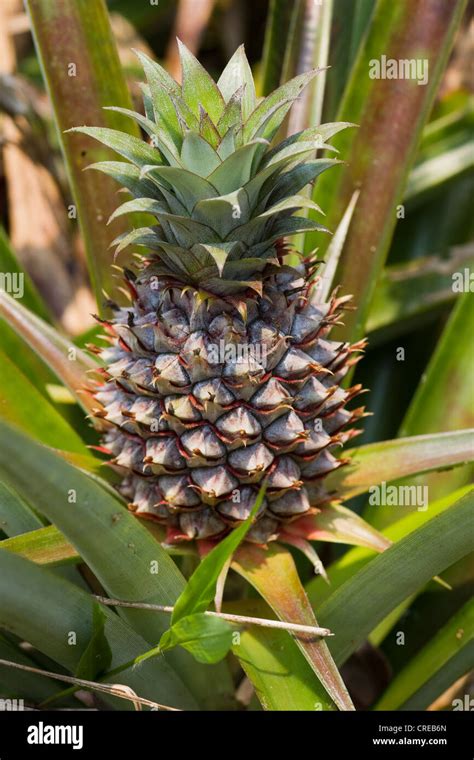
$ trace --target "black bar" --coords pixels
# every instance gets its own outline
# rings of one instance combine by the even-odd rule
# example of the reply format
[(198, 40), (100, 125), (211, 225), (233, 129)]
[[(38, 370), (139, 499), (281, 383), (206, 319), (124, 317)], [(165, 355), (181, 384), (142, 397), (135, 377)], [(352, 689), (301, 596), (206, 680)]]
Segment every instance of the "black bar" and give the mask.
[[(211, 756), (239, 756), (263, 752), (268, 760), (269, 752), (292, 754), (291, 760), (309, 755), (314, 758), (336, 758), (345, 752), (362, 757), (450, 758), (460, 760), (473, 758), (473, 717), (471, 712), (361, 712), (354, 713), (328, 712), (167, 712), (47, 711), (16, 710), (0, 712), (0, 760), (14, 760), (22, 756), (43, 758), (94, 757), (106, 750), (108, 758), (133, 758), (149, 754), (157, 760), (162, 752), (175, 752), (179, 758), (187, 751)], [(70, 740), (70, 744), (49, 744), (49, 738), (57, 741)], [(65, 727), (58, 732), (56, 727)]]

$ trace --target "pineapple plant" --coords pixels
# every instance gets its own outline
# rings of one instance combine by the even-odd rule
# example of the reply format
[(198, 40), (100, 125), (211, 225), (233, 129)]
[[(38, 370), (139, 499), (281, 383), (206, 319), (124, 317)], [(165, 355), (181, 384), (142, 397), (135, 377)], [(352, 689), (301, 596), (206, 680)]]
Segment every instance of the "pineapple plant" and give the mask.
[[(29, 280), (29, 262), (16, 255), (4, 231), (0, 235), (0, 699), (24, 699), (33, 707), (210, 710), (450, 709), (451, 686), (467, 691), (473, 607), (469, 599), (472, 502), (472, 357), (463, 348), (469, 336), (472, 305), (466, 166), (469, 100), (464, 91), (440, 96), (425, 126), (465, 3), (406, 4), (326, 2), (319, 4), (270, 0), (261, 71), (255, 78), (242, 44), (214, 78), (185, 45), (178, 42), (182, 76), (173, 77), (175, 57), (161, 64), (139, 51), (141, 101), (131, 104), (104, 2), (28, 0), (27, 9), (64, 156), (86, 252), (89, 278), (97, 300), (96, 326), (70, 335), (71, 315), (49, 309), (50, 283)], [(14, 128), (35, 141), (39, 111), (32, 116), (9, 83), (0, 127), (9, 137), (2, 145), (9, 204), (5, 219), (14, 242), (18, 173), (11, 170)], [(428, 86), (368, 77), (374, 55), (406, 60), (422, 49), (429, 60)], [(447, 212), (444, 168), (449, 163), (454, 191)], [(386, 494), (408, 495), (404, 506), (383, 502)], [(367, 412), (358, 399), (366, 387), (373, 389)], [(399, 628), (407, 632), (408, 648), (395, 646)], [(447, 256), (433, 254), (438, 243), (452, 249)], [(421, 240), (430, 256), (418, 259)]]
[(321, 301), (316, 256), (303, 256), (296, 266), (287, 265), (285, 239), (293, 233), (325, 229), (317, 222), (294, 213), (317, 205), (300, 191), (338, 161), (315, 157), (315, 144), (324, 149), (329, 138), (348, 125), (333, 123), (303, 130), (274, 145), (272, 141), (296, 98), (318, 72), (314, 70), (295, 78), (258, 103), (251, 71), (242, 46), (233, 55), (217, 84), (181, 42), (182, 87), (159, 65), (140, 54), (148, 81), (144, 94), (146, 117), (127, 111), (148, 133), (152, 147), (140, 145), (134, 137), (103, 128), (81, 127), (80, 131), (105, 143), (130, 162), (98, 162), (92, 167), (113, 177), (132, 194), (112, 215), (146, 211), (155, 217), (155, 225), (136, 229), (117, 240), (119, 252), (129, 245), (146, 248), (135, 272), (127, 268), (125, 278), (133, 304), (125, 308), (109, 302), (114, 318), (105, 321), (112, 344), (97, 352), (104, 366), (105, 382), (94, 395), (100, 407), (93, 413), (109, 425), (103, 447), (124, 479), (120, 488), (135, 514), (167, 525), (169, 541), (220, 538), (249, 516), (261, 482), (265, 479), (268, 489), (257, 520), (246, 536), (247, 540), (262, 544), (295, 532), (332, 497), (324, 487), (324, 476), (344, 464), (333, 452), (357, 432), (349, 426), (364, 413), (362, 406), (349, 412), (345, 405), (362, 390), (358, 385), (345, 389), (340, 386), (364, 344), (330, 340), (331, 327), (340, 320), (348, 298), (335, 293)]

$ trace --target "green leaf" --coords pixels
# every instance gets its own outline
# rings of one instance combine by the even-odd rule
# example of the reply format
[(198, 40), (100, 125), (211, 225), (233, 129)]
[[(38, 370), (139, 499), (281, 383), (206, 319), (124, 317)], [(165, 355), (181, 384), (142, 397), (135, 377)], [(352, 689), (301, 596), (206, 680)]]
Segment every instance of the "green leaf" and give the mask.
[(191, 214), (195, 204), (200, 200), (216, 197), (218, 193), (212, 184), (207, 180), (196, 175), (186, 170), (175, 167), (162, 166), (158, 167), (154, 166), (145, 166), (142, 170), (142, 176), (148, 175), (159, 184), (164, 184), (165, 188), (174, 188), (178, 197)]
[(92, 621), (92, 635), (85, 649), (82, 654), (75, 671), (75, 677), (86, 680), (97, 680), (97, 678), (110, 668), (112, 660), (112, 652), (106, 637), (105, 632), (106, 615), (102, 607), (97, 603), (93, 604)]
[[(400, 435), (415, 435), (419, 433), (430, 433), (474, 426), (474, 414), (472, 400), (472, 390), (474, 386), (474, 366), (470, 352), (466, 347), (472, 339), (474, 327), (474, 296), (470, 291), (458, 296), (458, 301), (445, 328), (400, 428)], [(449, 485), (445, 483), (444, 488), (450, 489), (462, 484), (453, 472), (453, 477), (449, 479)], [(443, 405), (449, 393), (449, 413), (443, 410)], [(460, 474), (469, 477), (470, 472)]]
[[(279, 212), (287, 206), (295, 210), (307, 204), (298, 200), (294, 196), (287, 201), (283, 201), (260, 215), (255, 217), (249, 222), (231, 231), (227, 236), (232, 240), (239, 240), (249, 245), (260, 245), (265, 248), (264, 243), (272, 241), (280, 237), (302, 231), (318, 228), (323, 231), (325, 227), (303, 217), (295, 216), (286, 217)], [(268, 226), (268, 232), (264, 233)]]
[[(474, 580), (474, 553), (470, 553), (443, 572), (443, 578), (450, 586), (449, 591), (432, 581), (413, 599), (408, 602), (407, 609), (403, 609), (401, 614), (405, 636), (405, 646), (401, 648), (397, 642), (397, 630), (401, 627), (396, 618), (390, 627), (388, 618), (376, 627), (369, 638), (376, 646), (381, 644), (395, 674), (400, 672), (449, 621), (472, 596), (472, 587)], [(430, 620), (430, 626), (421, 626), (419, 620)], [(400, 606), (405, 607), (405, 602)]]
[(321, 278), (317, 285), (317, 302), (323, 303), (329, 298), (331, 291), (336, 284), (334, 279), (337, 267), (354, 211), (359, 195), (359, 191), (356, 191), (353, 195), (341, 220), (328, 247), (324, 259), (324, 264), (319, 274)]
[[(314, 578), (304, 587), (313, 606), (324, 601), (337, 589), (371, 561), (375, 557), (374, 548), (366, 548), (359, 546), (346, 552), (327, 567), (327, 573), (329, 584), (320, 576)], [(405, 515), (383, 530), (383, 535), (391, 542), (399, 541), (443, 511), (450, 508), (455, 502), (471, 491), (470, 485), (459, 489), (443, 499), (431, 502), (426, 511), (418, 511)]]
[(334, 0), (332, 32), (331, 37), (329, 56), (330, 71), (327, 80), (324, 107), (325, 118), (335, 118), (344, 88), (350, 76), (362, 39), (369, 31), (371, 24), (370, 18), (377, 0), (359, 0), (355, 3), (351, 0)]
[[(41, 521), (29, 506), (13, 488), (0, 481), (0, 530), (8, 536), (12, 537), (26, 533), (44, 527)], [(1, 545), (3, 548), (5, 541)]]
[[(0, 471), (22, 496), (53, 523), (73, 545), (111, 597), (124, 600), (173, 605), (184, 587), (185, 581), (175, 564), (162, 547), (139, 521), (116, 499), (98, 483), (50, 450), (27, 438), (0, 421)], [(197, 701), (210, 699), (208, 676), (184, 651), (169, 652), (170, 663), (175, 668), (186, 687), (195, 694)], [(136, 609), (120, 608), (119, 613), (151, 646), (157, 643), (167, 626), (162, 616)], [(213, 690), (216, 702), (225, 694), (228, 684), (226, 672), (220, 671), (214, 675), (221, 679), (220, 691)]]
[(158, 148), (168, 162), (172, 165), (181, 166), (182, 164), (176, 147), (170, 138), (168, 133), (162, 128), (160, 122), (157, 123), (145, 117), (141, 114), (131, 110), (112, 106), (108, 106), (104, 110), (111, 110), (125, 115), (137, 122), (142, 128), (152, 139), (152, 146)]
[[(232, 562), (232, 568), (244, 577), (258, 592), (276, 613), (281, 620), (315, 626), (318, 625), (312, 608), (305, 593), (290, 553), (282, 548), (273, 544), (264, 550), (254, 545), (247, 544), (239, 549)], [(352, 710), (353, 706), (349, 695), (324, 639), (315, 639), (299, 636), (294, 640), (321, 683), (320, 700), (321, 704), (327, 704), (327, 693), (341, 710)]]
[(316, 69), (297, 76), (275, 90), (262, 101), (257, 106), (244, 125), (243, 136), (246, 142), (257, 135), (269, 117), (273, 113), (276, 118), (272, 119), (270, 132), (260, 135), (270, 140), (280, 125), (292, 104), (310, 82), (320, 71)]
[(182, 139), (182, 133), (175, 107), (171, 98), (171, 94), (179, 98), (181, 92), (181, 88), (165, 70), (157, 63), (153, 61), (141, 51), (135, 51), (143, 67), (149, 84), (151, 101), (153, 105), (154, 113), (156, 122), (163, 125), (165, 132), (169, 134), (176, 147), (180, 150)]
[(15, 364), (22, 373), (29, 378), (35, 378), (35, 384), (36, 388), (44, 398), (50, 401), (48, 389), (48, 385), (57, 382), (56, 376), (37, 355), (22, 339), (12, 328), (3, 317), (1, 313), (1, 304), (0, 306), (0, 345), (3, 352), (13, 359)]
[(179, 245), (187, 249), (191, 247), (195, 244), (204, 243), (214, 243), (218, 244), (220, 241), (216, 233), (209, 227), (185, 216), (181, 216), (170, 214), (163, 212), (157, 212), (157, 217), (162, 224), (164, 222), (170, 225), (171, 230)]
[[(234, 93), (226, 104), (222, 115), (217, 125), (218, 135), (218, 154), (223, 161), (224, 156), (222, 154), (225, 150), (225, 145), (223, 148), (223, 140), (226, 135), (230, 134), (234, 138), (236, 127), (242, 124), (242, 97), (244, 93), (244, 86), (242, 85)], [(214, 145), (214, 141), (210, 144)]]
[(403, 601), (423, 587), (429, 580), (473, 550), (472, 532), (467, 529), (474, 505), (474, 489), (449, 509), (439, 514), (376, 557), (334, 592), (319, 608), (320, 623), (330, 628), (335, 634), (328, 644), (337, 663), (341, 664), (360, 646), (374, 628)]
[[(130, 222), (125, 219), (115, 222), (112, 228), (107, 228), (105, 222), (116, 206), (116, 188), (110, 178), (82, 171), (88, 164), (114, 157), (110, 151), (94, 144), (87, 135), (67, 132), (69, 128), (84, 124), (121, 130), (139, 138), (139, 128), (120, 114), (102, 109), (107, 105), (132, 107), (131, 99), (122, 70), (106, 6), (103, 0), (79, 0), (73, 3), (56, 3), (49, 0), (29, 0), (26, 4), (36, 48), (44, 79), (53, 108), (54, 119), (65, 161), (87, 255), (88, 268), (100, 312), (104, 301), (103, 290), (112, 298), (121, 298), (119, 284), (113, 275), (109, 250), (110, 241), (118, 234), (130, 228)], [(70, 76), (72, 63), (75, 67), (74, 76)]]
[[(306, 539), (348, 544), (368, 547), (377, 551), (384, 551), (390, 543), (375, 528), (350, 509), (338, 504), (330, 504), (322, 507), (320, 512), (310, 518), (307, 525), (312, 527), (310, 532), (305, 526), (303, 534)], [(287, 529), (289, 534), (294, 533), (298, 536), (298, 522), (293, 529), (291, 523)]]
[[(260, 699), (266, 709), (282, 710), (291, 709), (335, 709), (335, 705), (321, 685), (292, 637), (284, 631), (259, 627), (250, 627), (241, 632), (240, 643), (234, 645), (234, 653), (240, 660), (242, 666), (254, 684)], [(0, 544), (1, 548), (17, 552), (39, 564), (62, 565), (69, 561), (80, 561), (79, 555), (56, 528), (52, 526), (44, 529), (33, 531), (22, 537), (22, 541), (5, 541)], [(228, 611), (238, 614), (270, 618), (275, 617), (273, 612), (260, 600), (233, 602)]]
[(310, 208), (322, 214), (321, 210), (314, 201), (301, 194), (295, 194), (271, 206), (257, 217), (259, 219), (268, 217), (287, 210), (295, 210), (305, 208)]
[[(51, 572), (12, 553), (0, 550), (0, 626), (29, 643), (71, 673), (76, 671), (82, 654), (88, 646), (93, 635), (93, 616), (96, 603), (89, 594)], [(196, 703), (167, 662), (166, 658), (155, 658), (139, 668), (130, 668), (120, 674), (120, 683), (130, 686), (137, 694), (178, 708), (196, 709)], [(106, 609), (104, 631), (112, 653), (112, 668), (133, 659), (146, 650), (148, 643), (111, 610)], [(105, 680), (116, 684), (117, 678), (112, 677)], [(110, 700), (110, 704), (117, 706), (117, 700)], [(108, 704), (110, 697), (104, 697)]]
[(138, 212), (152, 214), (156, 216), (157, 212), (167, 210), (163, 203), (152, 198), (147, 198), (143, 197), (127, 201), (119, 206), (118, 206), (112, 215), (109, 221), (124, 214)]
[[(51, 525), (46, 527), (30, 527), (28, 531), (0, 542), (0, 548), (24, 557), (38, 564), (45, 565), (50, 567), (61, 566), (70, 562), (77, 563), (82, 560), (75, 548), (69, 543), (56, 527)], [(38, 524), (42, 525), (38, 519)]]
[(225, 195), (233, 192), (244, 186), (251, 179), (252, 164), (257, 151), (262, 146), (257, 140), (246, 144), (239, 148), (220, 164), (208, 177), (208, 181), (218, 191), (219, 195)]
[(201, 613), (196, 613), (181, 618), (167, 631), (163, 635), (160, 641), (159, 647), (161, 651), (165, 651), (176, 646), (181, 646), (191, 653), (197, 661), (207, 664), (217, 663), (225, 657), (232, 646), (233, 630), (229, 623), (219, 618), (211, 617)]
[(184, 138), (181, 153), (182, 162), (186, 166), (188, 170), (202, 177), (207, 177), (222, 163), (218, 155), (208, 142), (197, 133), (189, 131)]
[[(223, 240), (234, 227), (244, 223), (248, 220), (250, 212), (246, 191), (241, 189), (233, 193), (227, 195), (200, 201), (196, 203), (193, 213), (193, 217), (198, 221), (204, 222), (213, 227)], [(235, 213), (236, 209), (240, 215), (239, 218), (235, 219)]]
[[(46, 399), (48, 396), (46, 384), (54, 381), (54, 376), (37, 356), (25, 346), (23, 342), (15, 333), (4, 320), (0, 320), (0, 347), (14, 362), (18, 368), (27, 377), (34, 377), (37, 389)], [(22, 274), (24, 286), (24, 293), (21, 300), (24, 307), (47, 322), (51, 322), (51, 317), (45, 305), (42, 301), (27, 273), (22, 270), (12, 249), (9, 241), (2, 227), (0, 227), (0, 268), (5, 272)]]
[(68, 132), (84, 134), (97, 140), (135, 165), (140, 168), (149, 164), (161, 164), (160, 153), (154, 148), (141, 139), (114, 129), (99, 127), (93, 127), (80, 126), (71, 128)]
[(376, 710), (426, 710), (432, 702), (462, 676), (471, 671), (474, 658), (474, 600), (470, 600), (459, 610), (450, 619), (408, 663), (394, 678), (374, 708)]
[[(199, 133), (212, 147), (217, 153), (221, 157), (218, 149), (221, 142), (221, 136), (220, 129), (224, 135), (226, 119), (232, 116), (240, 121), (240, 103), (231, 103), (225, 106), (224, 111), (216, 126), (210, 118), (208, 114), (202, 107), (200, 108), (199, 129)], [(235, 96), (237, 101), (238, 95)]]
[(292, 235), (301, 232), (317, 229), (322, 232), (329, 233), (329, 230), (323, 225), (316, 223), (314, 220), (301, 217), (292, 217), (285, 219), (279, 219), (273, 224), (269, 241), (273, 241), (283, 236)]
[(229, 128), (223, 137), (218, 146), (217, 151), (219, 156), (223, 161), (227, 158), (235, 151), (236, 147), (236, 141), (235, 137), (236, 131), (235, 126)]
[(242, 116), (245, 121), (254, 109), (256, 104), (255, 86), (251, 70), (244, 50), (244, 46), (240, 45), (237, 49), (232, 57), (227, 64), (218, 81), (217, 85), (227, 103), (239, 87), (243, 85), (244, 89), (242, 100)]
[[(335, 710), (336, 706), (323, 687), (291, 635), (285, 631), (257, 626), (250, 626), (240, 633), (240, 641), (233, 646), (233, 652), (255, 688), (257, 696), (265, 710), (294, 711)], [(243, 615), (270, 618), (276, 618), (275, 613), (260, 599), (247, 599), (223, 605), (226, 612)]]
[[(58, 690), (58, 684), (50, 678), (0, 665), (0, 696), (4, 698), (21, 698), (37, 704), (53, 696)], [(37, 663), (29, 657), (17, 646), (0, 633), (0, 659), (32, 667), (37, 667)], [(79, 707), (79, 703), (75, 702), (72, 706)]]
[[(283, 84), (297, 74), (302, 72), (298, 65), (299, 61), (299, 56), (302, 46), (302, 35), (311, 14), (312, 8), (306, 5), (305, 0), (298, 0), (293, 4), (287, 30), (287, 38), (279, 84)], [(308, 64), (304, 66), (304, 70), (310, 69), (310, 55), (308, 55)]]
[(261, 507), (265, 495), (266, 487), (264, 483), (260, 488), (250, 514), (247, 518), (224, 539), (215, 546), (201, 561), (199, 565), (191, 576), (184, 590), (176, 601), (171, 621), (172, 625), (182, 618), (197, 613), (205, 611), (214, 598), (218, 579), (225, 564), (232, 556), (245, 537)]
[(329, 490), (336, 489), (338, 494), (346, 499), (365, 492), (378, 484), (398, 479), (409, 475), (452, 467), (472, 461), (474, 454), (472, 446), (473, 430), (459, 430), (453, 432), (414, 436), (410, 438), (403, 438), (371, 444), (352, 449), (347, 452), (351, 460), (350, 464), (339, 469), (327, 477), (325, 484)]
[(225, 249), (225, 246), (220, 247), (208, 245), (201, 245), (207, 251), (214, 261), (216, 265), (220, 275), (222, 275), (225, 264), (229, 254), (229, 251)]
[[(87, 169), (101, 172), (112, 178), (123, 187), (130, 191), (134, 198), (148, 197), (162, 199), (162, 192), (152, 180), (143, 177), (139, 168), (127, 162), (113, 161), (103, 161), (88, 165)], [(116, 211), (116, 202), (112, 213)]]
[(421, 320), (435, 319), (442, 308), (457, 298), (453, 288), (455, 278), (464, 275), (464, 271), (474, 265), (474, 248), (471, 244), (452, 248), (448, 259), (435, 256), (426, 257), (405, 263), (392, 265), (385, 268), (379, 280), (372, 304), (367, 324), (367, 330), (370, 335), (370, 345), (374, 346), (417, 327)]
[(178, 38), (178, 46), (182, 69), (182, 92), (184, 101), (187, 103), (196, 116), (199, 116), (199, 106), (202, 105), (214, 123), (218, 122), (222, 114), (225, 104), (217, 85), (206, 70), (182, 42)]
[(152, 228), (148, 227), (139, 227), (114, 239), (113, 244), (117, 246), (115, 252), (116, 255), (132, 244), (136, 246), (142, 246), (154, 250), (160, 250), (160, 238)]
[(21, 337), (67, 387), (85, 411), (90, 412), (93, 406), (97, 406), (87, 394), (83, 393), (84, 389), (88, 385), (86, 372), (97, 368), (97, 364), (87, 355), (66, 338), (58, 333), (55, 329), (30, 312), (7, 294), (0, 291), (0, 316), (4, 318), (17, 335)]
[(88, 455), (88, 450), (74, 430), (56, 410), (21, 372), (9, 358), (0, 349), (0, 361), (2, 369), (0, 376), (0, 417), (5, 420), (19, 427), (47, 445)]
[[(400, 428), (400, 435), (415, 435), (422, 432), (432, 435), (444, 436), (444, 440), (448, 440), (450, 435), (463, 435), (472, 440), (472, 434), (467, 430), (450, 433), (439, 433), (440, 430), (448, 431), (458, 427), (467, 428), (474, 423), (472, 399), (472, 389), (474, 385), (474, 368), (470, 351), (465, 350), (471, 340), (474, 327), (473, 293), (466, 292), (457, 296), (458, 300), (420, 382)], [(410, 481), (409, 485), (427, 485), (431, 498), (439, 498), (466, 483), (472, 482), (474, 468), (470, 465), (453, 471), (424, 475), (422, 480)], [(374, 507), (368, 504), (363, 515), (378, 528), (393, 521), (393, 512), (392, 508)], [(446, 401), (449, 397), (449, 413), (446, 413)], [(411, 472), (401, 472), (398, 477), (404, 477)], [(464, 462), (472, 462), (472, 456), (466, 458)]]
[(285, 0), (270, 0), (264, 41), (262, 67), (262, 82), (261, 89), (263, 95), (267, 95), (277, 88), (281, 81), (284, 60), (291, 27), (291, 17), (295, 6)]
[[(293, 164), (294, 165), (298, 160), (303, 161), (307, 159), (313, 158), (318, 147), (313, 141), (298, 141), (276, 152), (269, 160), (265, 162), (265, 166), (279, 165), (283, 167)], [(283, 163), (282, 159), (286, 161)]]
[(340, 162), (334, 159), (314, 159), (316, 160), (306, 162), (293, 168), (281, 175), (276, 184), (272, 199), (273, 201), (277, 201), (298, 192), (307, 185), (328, 169), (338, 165)]
[(444, 184), (463, 172), (467, 172), (474, 167), (474, 154), (472, 140), (455, 147), (450, 150), (445, 150), (439, 154), (420, 163), (412, 170), (408, 178), (404, 196), (404, 200), (409, 208), (423, 203), (427, 196)]
[[(320, 604), (326, 599), (340, 586), (374, 558), (373, 551), (358, 547), (347, 552), (327, 568), (329, 584), (321, 577), (316, 578), (309, 582), (305, 587), (309, 597), (313, 604)], [(384, 530), (384, 536), (391, 542), (399, 541), (441, 512), (449, 508), (461, 498), (470, 492), (470, 486), (456, 490), (449, 497), (430, 503), (426, 511), (412, 512)], [(388, 616), (378, 624), (371, 633), (369, 639), (374, 646), (378, 646), (412, 603), (414, 596), (410, 596), (390, 612)], [(435, 579), (439, 583), (441, 579)]]
[(265, 154), (263, 165), (274, 163), (273, 159), (278, 156), (284, 151), (286, 155), (291, 155), (291, 151), (288, 151), (289, 147), (298, 150), (301, 143), (307, 143), (311, 144), (314, 150), (331, 147), (326, 145), (327, 140), (344, 129), (357, 126), (349, 122), (331, 122), (333, 123), (321, 124), (318, 126), (312, 126), (290, 135)]

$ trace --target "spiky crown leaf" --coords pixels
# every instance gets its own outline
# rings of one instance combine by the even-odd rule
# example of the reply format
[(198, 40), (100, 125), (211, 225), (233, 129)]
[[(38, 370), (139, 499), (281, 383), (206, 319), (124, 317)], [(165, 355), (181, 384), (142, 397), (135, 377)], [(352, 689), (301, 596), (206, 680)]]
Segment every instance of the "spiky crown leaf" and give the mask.
[(272, 147), (271, 143), (294, 101), (319, 71), (313, 70), (294, 78), (263, 99), (257, 99), (251, 71), (242, 46), (238, 48), (216, 83), (186, 47), (178, 41), (182, 68), (182, 86), (175, 82), (165, 70), (142, 53), (137, 54), (143, 66), (148, 84), (142, 85), (145, 116), (126, 109), (111, 107), (135, 120), (149, 136), (150, 143), (113, 129), (83, 126), (75, 129), (95, 138), (125, 158), (127, 162), (107, 161), (94, 164), (90, 167), (110, 175), (134, 196), (118, 208), (111, 218), (133, 212), (147, 212), (156, 218), (157, 226), (135, 229), (115, 240), (119, 252), (129, 245), (142, 246), (153, 253), (147, 273), (223, 296), (251, 289), (261, 292), (261, 282), (283, 264), (274, 244), (285, 236), (312, 230), (328, 231), (315, 221), (294, 214), (303, 208), (321, 211), (314, 202), (298, 193), (322, 172), (339, 161), (332, 159), (314, 159), (316, 149), (328, 149), (327, 140), (349, 124), (331, 123), (303, 130)]

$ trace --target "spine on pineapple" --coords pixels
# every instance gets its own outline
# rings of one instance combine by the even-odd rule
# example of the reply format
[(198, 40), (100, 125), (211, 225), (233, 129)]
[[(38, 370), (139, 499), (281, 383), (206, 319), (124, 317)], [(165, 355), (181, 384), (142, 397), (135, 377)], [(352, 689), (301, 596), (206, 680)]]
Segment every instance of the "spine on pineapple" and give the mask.
[(132, 196), (113, 215), (141, 211), (154, 217), (150, 227), (136, 229), (117, 241), (119, 253), (128, 244), (138, 249), (136, 268), (123, 271), (131, 303), (127, 307), (111, 304), (114, 317), (105, 323), (109, 346), (99, 351), (104, 367), (104, 383), (96, 390), (97, 414), (105, 424), (104, 446), (123, 478), (120, 489), (135, 514), (165, 524), (169, 540), (218, 539), (249, 515), (263, 479), (268, 483), (265, 499), (246, 539), (262, 544), (290, 533), (334, 497), (325, 488), (325, 475), (346, 462), (334, 454), (356, 431), (350, 426), (365, 413), (362, 407), (348, 411), (347, 405), (361, 390), (360, 386), (344, 389), (341, 382), (364, 348), (364, 342), (351, 345), (329, 339), (332, 326), (339, 321), (349, 297), (334, 293), (327, 303), (318, 303), (317, 261), (301, 257), (299, 266), (285, 264), (286, 236), (311, 230), (326, 230), (317, 221), (294, 214), (302, 209), (321, 211), (301, 190), (338, 161), (314, 156), (346, 123), (332, 123), (309, 128), (275, 145), (272, 141), (296, 97), (318, 71), (297, 77), (259, 101), (243, 48), (238, 49), (216, 83), (181, 43), (182, 85), (178, 85), (159, 65), (139, 53), (148, 83), (143, 86), (145, 116), (130, 112), (150, 138), (144, 142), (113, 130), (86, 127), (78, 128), (115, 149), (126, 161), (104, 162), (94, 167), (114, 177)]

